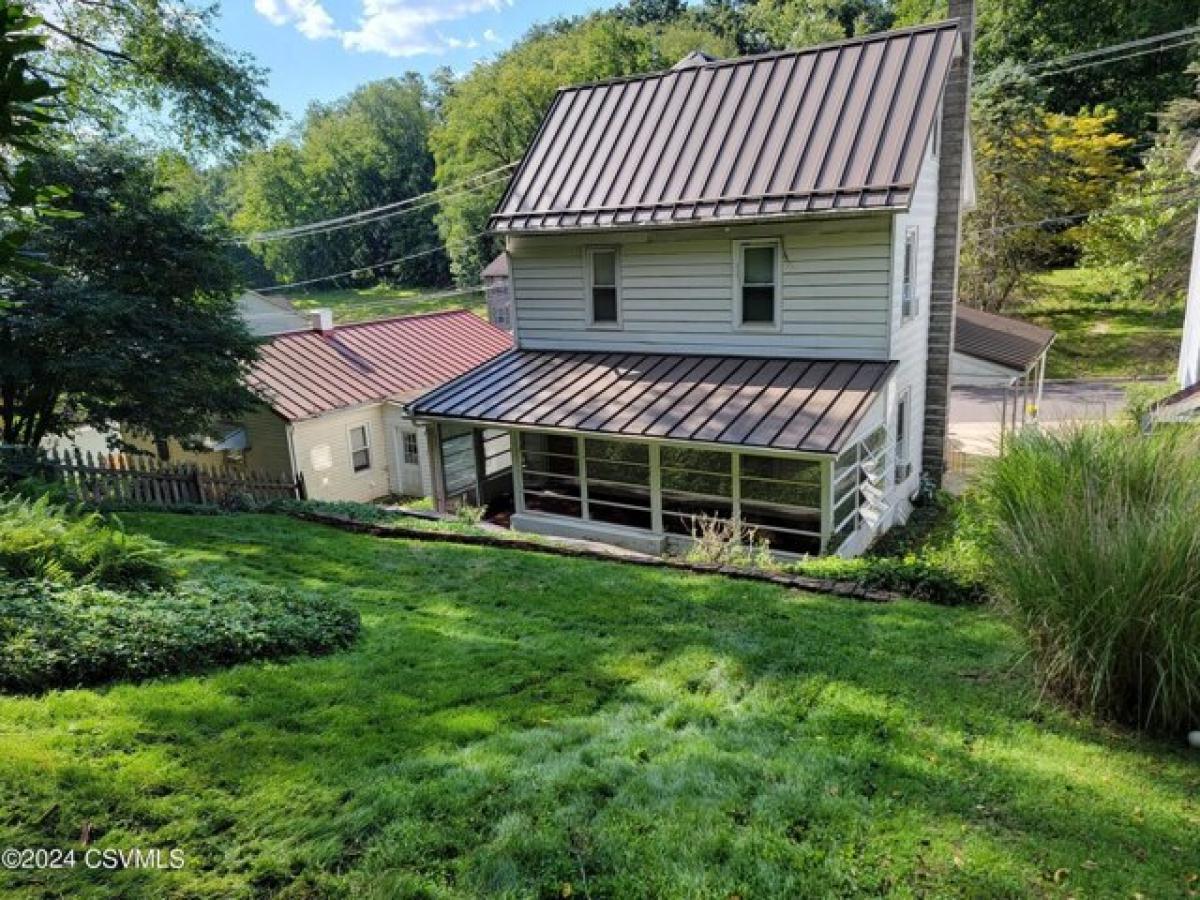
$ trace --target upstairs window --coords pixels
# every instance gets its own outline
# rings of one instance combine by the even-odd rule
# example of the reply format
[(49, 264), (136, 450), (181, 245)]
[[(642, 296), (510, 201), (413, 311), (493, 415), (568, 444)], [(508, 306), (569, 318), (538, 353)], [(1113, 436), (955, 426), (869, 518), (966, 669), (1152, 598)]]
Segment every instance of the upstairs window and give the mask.
[(349, 428), (349, 438), (352, 468), (355, 473), (369, 469), (371, 465), (369, 426), (365, 425), (360, 425)]
[(778, 241), (755, 241), (736, 243), (737, 265), (738, 323), (743, 326), (774, 326), (778, 324), (780, 251)]
[(590, 311), (590, 321), (592, 325), (615, 326), (619, 324), (620, 317), (619, 289), (618, 284), (619, 265), (618, 252), (615, 248), (591, 248), (586, 252)]
[(911, 319), (918, 314), (918, 305), (916, 284), (917, 279), (918, 233), (917, 228), (909, 228), (906, 233), (902, 278), (901, 311), (903, 320)]

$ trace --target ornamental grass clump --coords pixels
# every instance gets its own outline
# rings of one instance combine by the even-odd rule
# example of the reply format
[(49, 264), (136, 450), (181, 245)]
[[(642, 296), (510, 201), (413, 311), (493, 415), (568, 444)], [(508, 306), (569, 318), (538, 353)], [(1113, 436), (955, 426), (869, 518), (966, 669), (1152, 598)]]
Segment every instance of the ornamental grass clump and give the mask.
[(1015, 438), (982, 479), (979, 494), (992, 595), (1028, 634), (1043, 687), (1089, 711), (1138, 728), (1166, 732), (1200, 726), (1200, 431), (1183, 429), (1163, 430), (1146, 436), (1116, 425), (1091, 425), (1056, 433), (1026, 433)]

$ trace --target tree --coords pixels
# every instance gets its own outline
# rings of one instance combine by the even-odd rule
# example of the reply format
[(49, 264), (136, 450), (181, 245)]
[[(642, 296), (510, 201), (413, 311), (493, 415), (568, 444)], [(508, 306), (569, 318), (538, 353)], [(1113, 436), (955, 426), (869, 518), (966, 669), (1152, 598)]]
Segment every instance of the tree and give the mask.
[(757, 36), (764, 49), (798, 48), (887, 29), (893, 24), (894, 16), (889, 4), (883, 0), (756, 0), (745, 8), (745, 26)]
[(267, 137), (278, 116), (278, 108), (265, 98), (266, 73), (249, 56), (231, 51), (212, 36), (218, 6), (198, 6), (188, 0), (57, 0), (39, 4), (45, 18), (42, 27), (50, 38), (42, 73), (61, 87), (73, 116), (92, 129), (120, 132), (126, 130), (125, 123), (138, 114), (165, 115), (172, 125), (163, 132), (176, 135), (181, 146), (192, 151), (223, 152), (250, 145)]
[(1177, 299), (1187, 289), (1200, 191), (1200, 178), (1186, 170), (1186, 162), (1200, 140), (1200, 65), (1194, 65), (1188, 72), (1195, 80), (1193, 94), (1169, 101), (1159, 117), (1160, 126), (1142, 168), (1132, 173), (1115, 190), (1110, 207), (1095, 215), (1079, 231), (1087, 264), (1107, 267), (1124, 276), (1124, 288), (1161, 306)]
[(1078, 256), (1079, 226), (1088, 215), (1105, 206), (1127, 169), (1123, 157), (1132, 140), (1112, 130), (1117, 117), (1112, 110), (1099, 109), (1070, 116), (1044, 111), (1040, 85), (1019, 67), (1006, 64), (980, 80), (972, 110), (977, 206), (965, 221), (962, 263), (963, 298), (967, 303), (997, 312), (1027, 287), (1031, 275), (1050, 267), (1073, 264)]
[[(976, 69), (985, 74), (1005, 62), (1029, 63), (1173, 31), (1198, 24), (1196, 0), (1093, 0), (1084, 8), (1075, 0), (994, 0), (979, 5)], [(1044, 102), (1048, 111), (1073, 114), (1082, 109), (1105, 105), (1119, 112), (1118, 129), (1127, 134), (1141, 134), (1154, 128), (1153, 115), (1171, 99), (1186, 94), (1191, 86), (1184, 70), (1195, 47), (1123, 59), (1119, 62), (1046, 77)]]
[[(238, 232), (257, 232), (324, 220), (424, 194), (432, 190), (434, 163), (427, 145), (434, 112), (431, 94), (417, 74), (369, 83), (336, 103), (311, 107), (295, 136), (250, 155), (234, 176), (233, 195), (237, 201), (232, 222)], [(413, 210), (375, 224), (351, 227), (307, 237), (253, 244), (252, 248), (278, 280), (295, 281), (377, 264), (383, 261), (423, 252), (440, 245), (432, 204), (415, 204)], [(445, 284), (449, 278), (446, 258), (441, 254), (427, 254), (374, 274), (410, 284)]]
[(45, 130), (58, 120), (57, 90), (33, 71), (32, 58), (43, 49), (44, 40), (34, 31), (40, 22), (18, 4), (5, 2), (0, 5), (0, 197), (0, 278), (5, 280), (29, 270), (25, 260), (20, 256), (37, 212), (47, 212), (61, 193), (59, 189), (37, 183), (28, 159), (29, 154), (38, 150)]
[(71, 192), (63, 204), (75, 217), (49, 220), (33, 240), (32, 249), (45, 255), (49, 267), (13, 291), (11, 304), (0, 310), (0, 428), (3, 442), (36, 445), (47, 434), (62, 434), (83, 423), (103, 428), (113, 423), (157, 437), (187, 439), (204, 432), (214, 419), (237, 415), (254, 400), (242, 381), (257, 344), (237, 315), (232, 276), (217, 238), (197, 229), (179, 210), (165, 203), (150, 160), (123, 147), (91, 142), (37, 159), (34, 173), (40, 181), (65, 185)]

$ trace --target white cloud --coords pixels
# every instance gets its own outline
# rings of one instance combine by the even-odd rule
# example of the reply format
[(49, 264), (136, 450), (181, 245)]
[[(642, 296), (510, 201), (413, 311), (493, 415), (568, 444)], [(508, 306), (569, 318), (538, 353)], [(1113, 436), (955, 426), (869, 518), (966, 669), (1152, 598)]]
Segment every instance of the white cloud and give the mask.
[(331, 16), (318, 0), (254, 0), (255, 9), (272, 23), (280, 26), (292, 23), (302, 35), (311, 39), (319, 39), (333, 37), (338, 34)]
[[(349, 50), (367, 53), (379, 53), (394, 57), (404, 57), (480, 46), (476, 38), (460, 38), (444, 36), (436, 30), (439, 25), (459, 21), (484, 12), (499, 12), (514, 5), (515, 0), (383, 0), (364, 0), (356, 28), (340, 30), (319, 0), (254, 0), (255, 10), (276, 26), (293, 25), (303, 36), (313, 39), (337, 38)], [(498, 35), (489, 27), (482, 38), (489, 43), (500, 42)]]
[(498, 12), (513, 4), (513, 0), (459, 0), (455, 2), (432, 2), (428, 0), (363, 0), (363, 13), (356, 29), (342, 33), (343, 44), (349, 49), (364, 52), (376, 52), (398, 57), (441, 52), (450, 48), (479, 46), (477, 41), (443, 37), (434, 30), (437, 25), (460, 20), (487, 11)]

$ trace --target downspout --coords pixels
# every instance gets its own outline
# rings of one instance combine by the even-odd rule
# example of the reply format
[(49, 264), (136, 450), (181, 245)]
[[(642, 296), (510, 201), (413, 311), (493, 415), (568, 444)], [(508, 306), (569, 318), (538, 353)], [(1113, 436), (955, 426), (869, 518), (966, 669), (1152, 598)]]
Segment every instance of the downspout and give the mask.
[(926, 479), (939, 488), (945, 473), (950, 397), (950, 363), (954, 337), (954, 309), (957, 299), (963, 192), (975, 15), (974, 0), (949, 0), (949, 16), (959, 20), (962, 54), (952, 62), (943, 94), (941, 140), (938, 163), (937, 221), (935, 226), (927, 353), (927, 364), (922, 463)]

